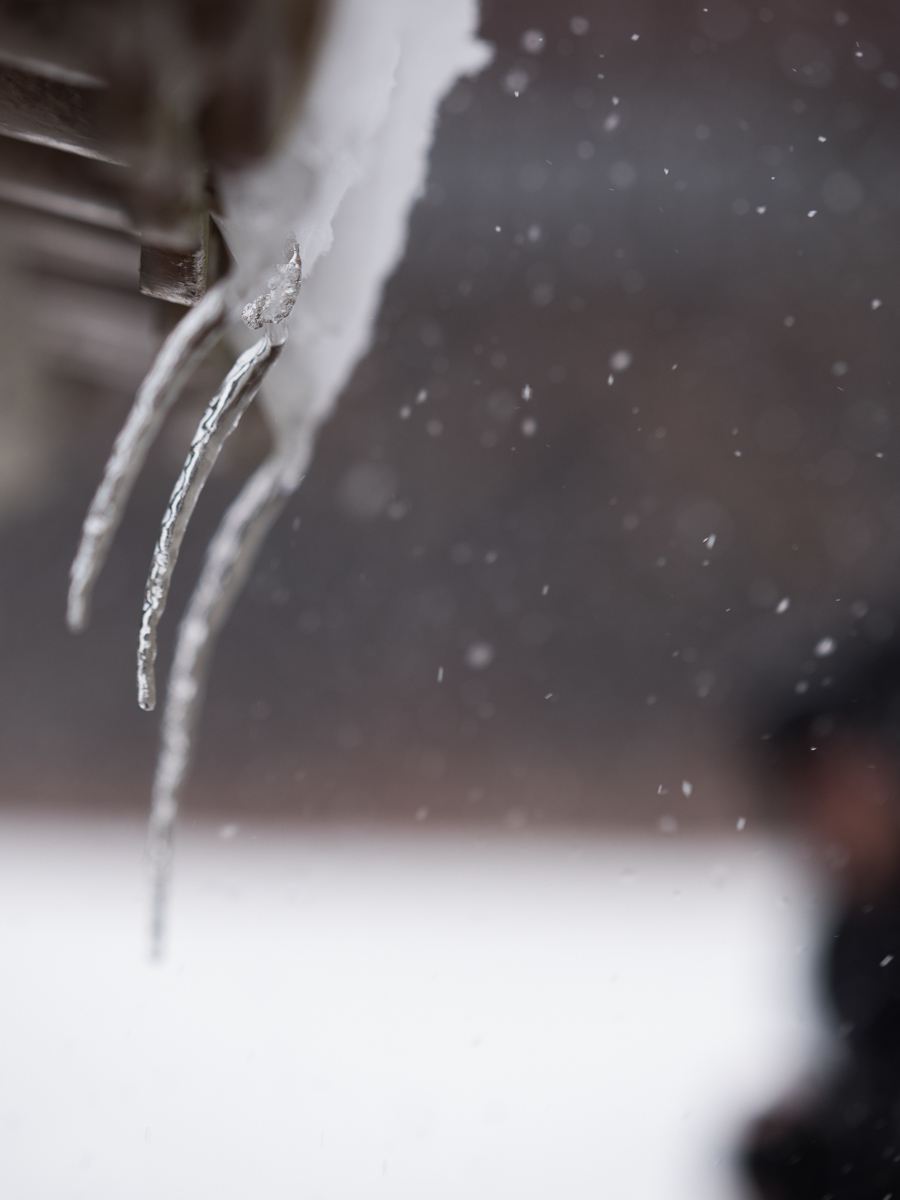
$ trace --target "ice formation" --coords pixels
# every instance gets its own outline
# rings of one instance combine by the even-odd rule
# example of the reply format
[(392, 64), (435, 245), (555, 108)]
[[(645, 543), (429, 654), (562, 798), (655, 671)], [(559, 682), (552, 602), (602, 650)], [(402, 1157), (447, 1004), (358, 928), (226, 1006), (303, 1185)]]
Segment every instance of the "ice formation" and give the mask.
[(164, 516), (147, 583), (138, 648), (138, 702), (146, 710), (153, 710), (156, 702), (155, 673), (156, 629), (165, 609), (170, 584), (183, 538), (198, 498), (226, 439), (256, 395), (267, 371), (280, 354), (284, 343), (275, 331), (268, 331), (263, 338), (238, 358), (204, 415), (192, 440), (188, 457), (173, 490)]
[(149, 855), (153, 876), (152, 945), (160, 951), (175, 817), (190, 764), (211, 650), (267, 532), (308, 468), (316, 433), (370, 342), (384, 282), (403, 253), (409, 210), (423, 188), (438, 103), (459, 76), (479, 71), (490, 58), (489, 48), (476, 38), (478, 0), (330, 0), (314, 68), (294, 124), (277, 153), (262, 167), (220, 179), (223, 231), (236, 266), (231, 276), (211, 290), (173, 331), (137, 395), (88, 514), (72, 571), (68, 618), (73, 630), (85, 627), (90, 597), (134, 482), (168, 409), (211, 344), (229, 328), (235, 336), (240, 318), (265, 336), (240, 357), (201, 421), (166, 512), (148, 580), (139, 650), (139, 690), (142, 707), (153, 708), (155, 636), (184, 529), (219, 449), (267, 375), (260, 398), (274, 445), (228, 509), (208, 548), (198, 584), (179, 627), (163, 716), (149, 830)]

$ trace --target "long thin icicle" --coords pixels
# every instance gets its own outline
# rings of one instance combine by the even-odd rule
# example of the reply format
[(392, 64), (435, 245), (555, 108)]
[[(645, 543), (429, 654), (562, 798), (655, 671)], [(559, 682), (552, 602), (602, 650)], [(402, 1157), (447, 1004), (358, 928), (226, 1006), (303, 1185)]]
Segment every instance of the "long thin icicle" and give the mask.
[(84, 523), (79, 547), (71, 568), (67, 615), (68, 626), (75, 632), (84, 630), (89, 620), (92, 591), (103, 566), (137, 476), (166, 415), (195, 369), (224, 331), (228, 315), (226, 284), (225, 279), (212, 288), (181, 320), (169, 335), (139, 389), (126, 422), (118, 436)]
[(154, 781), (148, 836), (148, 855), (152, 874), (151, 953), (155, 959), (162, 953), (174, 827), (182, 791), (192, 759), (211, 655), (218, 635), (228, 617), (262, 543), (291, 493), (298, 485), (311, 454), (311, 438), (304, 438), (290, 455), (272, 453), (253, 474), (226, 513), (208, 549), (200, 578), (179, 628), (162, 723), (160, 749)]
[(197, 428), (184, 466), (174, 487), (163, 519), (146, 586), (137, 658), (138, 701), (143, 710), (152, 710), (156, 705), (155, 664), (157, 649), (157, 627), (165, 609), (169, 590), (183, 538), (202, 490), (226, 439), (237, 426), (243, 414), (256, 395), (266, 373), (281, 352), (285, 335), (277, 336), (271, 324), (266, 335), (236, 361), (217, 394), (210, 402)]

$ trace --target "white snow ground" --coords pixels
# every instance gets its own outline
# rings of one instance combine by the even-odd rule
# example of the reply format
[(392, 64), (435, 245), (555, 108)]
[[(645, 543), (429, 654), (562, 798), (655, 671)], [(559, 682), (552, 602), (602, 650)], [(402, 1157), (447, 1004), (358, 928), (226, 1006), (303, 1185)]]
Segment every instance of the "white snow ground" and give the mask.
[(375, 1200), (548, 1200), (725, 1200), (738, 1194), (728, 1159), (733, 1132), (807, 1062), (821, 1036), (807, 986), (816, 927), (812, 889), (787, 851), (765, 841), (607, 838), (596, 835), (494, 835), (241, 828), (231, 839), (211, 825), (186, 829), (178, 841), (169, 961), (157, 967), (144, 960), (143, 828), (138, 823), (55, 820), (5, 814), (0, 825), (0, 1194), (18, 1200)]

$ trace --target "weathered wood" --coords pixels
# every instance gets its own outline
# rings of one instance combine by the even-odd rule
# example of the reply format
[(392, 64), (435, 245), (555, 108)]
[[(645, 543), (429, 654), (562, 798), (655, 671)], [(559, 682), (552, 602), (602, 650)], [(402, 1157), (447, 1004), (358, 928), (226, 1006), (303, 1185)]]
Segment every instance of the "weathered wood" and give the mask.
[(196, 250), (186, 252), (141, 242), (140, 289), (144, 294), (179, 304), (192, 305), (200, 299), (207, 289), (224, 274), (227, 261), (227, 251), (218, 229), (207, 213), (198, 219), (199, 243)]
[(131, 218), (122, 202), (121, 182), (114, 177), (124, 172), (122, 168), (113, 168), (73, 154), (64, 154), (44, 146), (0, 136), (0, 200), (90, 225), (136, 234)]
[(110, 104), (110, 94), (105, 87), (76, 85), (33, 72), (0, 60), (0, 134), (77, 155), (110, 163), (122, 163), (121, 159), (104, 140), (99, 133), (106, 123), (104, 108)]
[(246, 167), (269, 153), (291, 120), (314, 54), (325, 0), (117, 0), (97, 6), (86, 0), (45, 0), (40, 6), (0, 0), (0, 200), (92, 225), (133, 233), (141, 238), (140, 291), (178, 304), (193, 305), (221, 274), (228, 254), (211, 218), (216, 171)]

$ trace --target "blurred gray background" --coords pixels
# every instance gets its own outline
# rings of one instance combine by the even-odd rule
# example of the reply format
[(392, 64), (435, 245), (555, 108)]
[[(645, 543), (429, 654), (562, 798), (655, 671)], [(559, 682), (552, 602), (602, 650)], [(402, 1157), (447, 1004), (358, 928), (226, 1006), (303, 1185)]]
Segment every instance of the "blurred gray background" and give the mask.
[[(375, 343), (321, 437), (311, 472), (270, 538), (217, 651), (188, 811), (238, 815), (629, 824), (641, 828), (729, 824), (752, 803), (744, 730), (761, 703), (829, 685), (859, 648), (892, 638), (900, 523), (897, 447), (900, 45), (888, 3), (719, 2), (493, 0), (484, 4), (483, 35), (498, 47), (493, 67), (451, 93), (442, 110), (427, 193), (413, 215), (408, 255), (388, 288)], [(149, 793), (158, 718), (137, 709), (133, 671), (141, 594), (160, 518), (202, 404), (228, 366), (227, 353), (209, 362), (163, 435), (141, 480), (99, 588), (92, 629), (76, 639), (63, 626), (67, 574), (82, 517), (137, 384), (178, 310), (137, 294), (137, 248), (126, 238), (5, 206), (0, 439), (0, 797), (47, 807), (144, 808)], [(162, 637), (164, 670), (177, 620), (220, 512), (266, 449), (264, 426), (251, 412), (207, 487), (185, 544)]]

